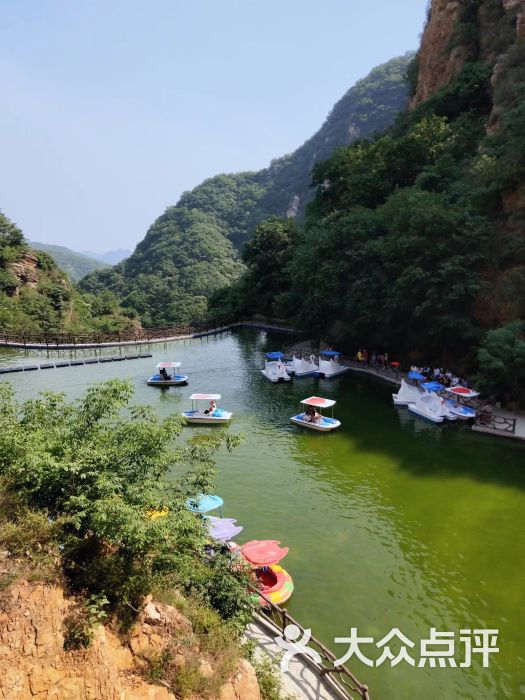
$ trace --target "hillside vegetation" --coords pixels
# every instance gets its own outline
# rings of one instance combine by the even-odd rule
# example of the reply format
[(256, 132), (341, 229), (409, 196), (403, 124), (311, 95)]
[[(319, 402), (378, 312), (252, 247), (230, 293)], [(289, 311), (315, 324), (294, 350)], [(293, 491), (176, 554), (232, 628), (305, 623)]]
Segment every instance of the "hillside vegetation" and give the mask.
[(378, 67), (346, 93), (336, 105), (319, 131), (294, 153), (274, 160), (269, 167), (261, 171), (219, 175), (205, 181), (193, 190), (182, 195), (177, 205), (169, 208), (152, 226), (131, 257), (110, 270), (93, 273), (81, 281), (81, 288), (92, 293), (108, 289), (116, 294), (124, 307), (135, 310), (145, 325), (156, 325), (203, 320), (207, 314), (207, 300), (214, 291), (238, 278), (244, 268), (238, 255), (245, 242), (250, 239), (257, 224), (267, 217), (276, 215), (302, 218), (307, 203), (313, 194), (310, 188), (312, 167), (329, 156), (335, 148), (384, 129), (406, 105), (408, 96), (404, 73), (412, 55), (408, 54)]
[(21, 230), (0, 211), (0, 329), (10, 330), (14, 332), (49, 331), (62, 331), (81, 332), (97, 330), (110, 331), (126, 328), (134, 324), (133, 315), (122, 310), (111, 292), (105, 291), (97, 295), (79, 293), (65, 274), (47, 252), (32, 249), (26, 241)]
[[(309, 335), (327, 339), (352, 352), (363, 346), (411, 362), (443, 362), (462, 371), (477, 371), (481, 388), (502, 399), (525, 401), (525, 189), (525, 40), (516, 35), (516, 7), (505, 11), (499, 2), (466, 2), (452, 27), (447, 28), (454, 41), (433, 49), (445, 64), (451, 51), (462, 48), (463, 63), (451, 80), (398, 118), (393, 128), (381, 136), (337, 149), (329, 159), (314, 168), (315, 198), (309, 208), (304, 227), (292, 230), (286, 220), (271, 220), (260, 224), (243, 257), (249, 269), (235, 285), (214, 295), (211, 314), (218, 319), (255, 312), (289, 318)], [(417, 57), (411, 69), (414, 92), (431, 79)], [(427, 34), (446, 36), (433, 4), (422, 47), (425, 51)]]
[(65, 272), (73, 282), (77, 282), (86, 275), (96, 270), (102, 270), (110, 267), (110, 265), (88, 257), (63, 246), (54, 245), (31, 241), (30, 244), (33, 249), (47, 252), (53, 259), (59, 268)]

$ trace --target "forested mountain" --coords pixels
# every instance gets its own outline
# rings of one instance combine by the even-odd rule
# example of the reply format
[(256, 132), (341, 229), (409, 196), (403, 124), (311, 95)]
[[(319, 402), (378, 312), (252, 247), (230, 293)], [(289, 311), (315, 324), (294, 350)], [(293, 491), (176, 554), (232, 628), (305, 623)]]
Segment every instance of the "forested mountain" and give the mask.
[(409, 70), (412, 80), (411, 106), (386, 133), (369, 141), (336, 149), (330, 158), (314, 167), (315, 196), (302, 227), (291, 228), (288, 220), (274, 219), (261, 223), (243, 255), (248, 269), (234, 286), (215, 293), (211, 310), (217, 320), (255, 312), (289, 318), (312, 337), (324, 338), (354, 353), (360, 346), (416, 363), (443, 362), (459, 371), (477, 372), (481, 388), (499, 398), (525, 401), (525, 1), (469, 0), (461, 3), (433, 0), (420, 51)]
[(269, 215), (296, 217), (301, 220), (312, 193), (310, 189), (311, 171), (315, 164), (327, 158), (337, 146), (346, 145), (386, 128), (407, 104), (408, 94), (405, 73), (412, 55), (408, 54), (378, 67), (348, 91), (335, 106), (318, 132), (292, 154), (273, 160), (269, 167), (261, 171), (219, 175), (207, 180), (190, 192), (184, 193), (176, 206), (170, 207), (152, 226), (131, 257), (110, 270), (93, 273), (81, 281), (81, 288), (91, 292), (109, 289), (117, 294), (124, 307), (136, 310), (144, 324), (154, 325), (201, 320), (207, 315), (207, 299), (214, 290), (235, 280), (244, 269), (238, 254), (258, 224)]
[(31, 248), (26, 241), (21, 230), (0, 211), (0, 328), (16, 332), (45, 331), (65, 331), (80, 332), (96, 330), (105, 331), (126, 328), (135, 324), (131, 314), (124, 313), (113, 294), (107, 290), (98, 295), (79, 293), (68, 278), (47, 252)]
[(47, 252), (53, 259), (61, 270), (67, 273), (72, 281), (77, 282), (86, 275), (96, 270), (105, 269), (110, 267), (109, 263), (104, 263), (80, 253), (75, 252), (67, 247), (31, 241), (30, 244), (33, 249)]

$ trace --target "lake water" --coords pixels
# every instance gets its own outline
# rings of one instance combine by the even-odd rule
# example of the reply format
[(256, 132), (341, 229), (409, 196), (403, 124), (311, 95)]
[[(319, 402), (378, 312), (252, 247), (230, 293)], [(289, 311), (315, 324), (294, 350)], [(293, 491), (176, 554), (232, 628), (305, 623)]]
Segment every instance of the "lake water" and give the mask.
[[(247, 329), (234, 335), (149, 346), (154, 358), (0, 376), (13, 383), (22, 399), (42, 390), (61, 390), (74, 399), (91, 383), (117, 376), (135, 381), (137, 403), (149, 402), (163, 415), (189, 407), (186, 397), (194, 391), (220, 392), (223, 397), (219, 405), (236, 413), (229, 430), (245, 434), (245, 442), (231, 455), (218, 457), (217, 493), (225, 499), (224, 516), (236, 517), (245, 528), (238, 540), (276, 538), (291, 549), (283, 564), (293, 577), (296, 588), (288, 607), (292, 615), (342, 656), (348, 645), (334, 643), (334, 637), (348, 637), (352, 626), (376, 642), (396, 627), (414, 643), (415, 669), (404, 662), (371, 668), (352, 658), (347, 663), (361, 681), (369, 683), (372, 700), (515, 698), (525, 696), (524, 564), (525, 560), (525, 445), (472, 433), (465, 425), (452, 424), (439, 426), (430, 425), (391, 405), (391, 386), (371, 377), (350, 373), (330, 381), (307, 378), (273, 386), (261, 374), (263, 351), (280, 348), (284, 338)], [(460, 629), (499, 628), (499, 653), (490, 654), (490, 667), (483, 669), (480, 654), (474, 653), (471, 668), (417, 668), (419, 641), (429, 635), (429, 628), (457, 633)], [(313, 433), (289, 424), (300, 399), (315, 394), (336, 399), (335, 416), (344, 423), (334, 434)], [(191, 385), (164, 391), (144, 384), (155, 364), (161, 360), (181, 360)], [(0, 365), (46, 361), (42, 354), (0, 350)], [(381, 650), (370, 644), (361, 646), (364, 654), (377, 659)], [(456, 654), (459, 663), (463, 657), (461, 645)], [(86, 351), (78, 356), (93, 356), (95, 351)], [(207, 427), (192, 427), (187, 430), (212, 430)], [(113, 348), (103, 354), (119, 354)], [(392, 641), (393, 653), (400, 646)]]

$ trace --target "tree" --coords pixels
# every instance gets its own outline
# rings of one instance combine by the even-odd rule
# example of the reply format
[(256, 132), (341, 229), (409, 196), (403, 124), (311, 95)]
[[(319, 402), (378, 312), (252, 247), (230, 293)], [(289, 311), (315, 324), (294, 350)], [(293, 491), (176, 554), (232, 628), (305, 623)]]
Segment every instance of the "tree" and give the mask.
[[(218, 559), (212, 568), (205, 568), (201, 555), (206, 536), (205, 522), (187, 509), (185, 500), (211, 488), (214, 471), (213, 453), (224, 444), (230, 450), (239, 440), (229, 433), (218, 433), (175, 447), (173, 440), (182, 434), (183, 422), (179, 415), (160, 420), (150, 406), (131, 406), (132, 386), (129, 382), (114, 380), (89, 388), (84, 397), (74, 403), (67, 403), (63, 394), (47, 392), (21, 404), (17, 403), (10, 385), (0, 383), (0, 475), (10, 490), (36, 511), (45, 513), (57, 528), (57, 540), (61, 545), (65, 569), (73, 588), (107, 596), (114, 610), (122, 611), (128, 603), (134, 607), (162, 576), (183, 587), (194, 586), (222, 612), (229, 616), (242, 615), (247, 611), (245, 580), (232, 574), (224, 561)], [(221, 590), (211, 593), (212, 584), (220, 579), (231, 589), (224, 592), (225, 609), (221, 611)], [(168, 479), (168, 472), (175, 464), (183, 475), (177, 479)], [(161, 511), (162, 517), (150, 518), (151, 511)], [(25, 515), (22, 510), (19, 516), (21, 526)]]
[(478, 351), (480, 389), (497, 398), (521, 402), (525, 400), (525, 321), (516, 321), (487, 332)]

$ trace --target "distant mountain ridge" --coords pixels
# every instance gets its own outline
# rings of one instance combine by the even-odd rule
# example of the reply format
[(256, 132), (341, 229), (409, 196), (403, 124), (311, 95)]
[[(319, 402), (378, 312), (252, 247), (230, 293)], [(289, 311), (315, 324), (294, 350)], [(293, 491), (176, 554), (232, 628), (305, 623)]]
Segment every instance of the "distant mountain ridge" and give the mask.
[(158, 325), (196, 321), (206, 318), (208, 299), (214, 291), (236, 279), (244, 268), (238, 254), (261, 220), (273, 216), (302, 217), (306, 205), (311, 198), (310, 173), (314, 164), (329, 157), (338, 146), (343, 146), (386, 129), (408, 102), (407, 68), (414, 54), (410, 52), (372, 70), (367, 77), (359, 81), (338, 101), (319, 130), (293, 153), (273, 160), (269, 167), (260, 171), (218, 175), (206, 180), (191, 191), (183, 193), (177, 205), (169, 207), (153, 224), (131, 256), (111, 269), (94, 272), (82, 280), (81, 286), (85, 291), (98, 292), (109, 289), (116, 294), (124, 307), (136, 311), (145, 325)]
[(85, 256), (107, 264), (111, 266), (117, 264), (132, 254), (132, 251), (128, 249), (123, 249), (122, 248), (102, 253), (87, 251), (82, 251), (81, 254)]
[(111, 265), (99, 261), (81, 253), (74, 251), (64, 246), (50, 244), (32, 241), (28, 242), (34, 249), (46, 252), (51, 256), (59, 268), (66, 272), (72, 281), (77, 282), (86, 275), (94, 271), (109, 268)]

